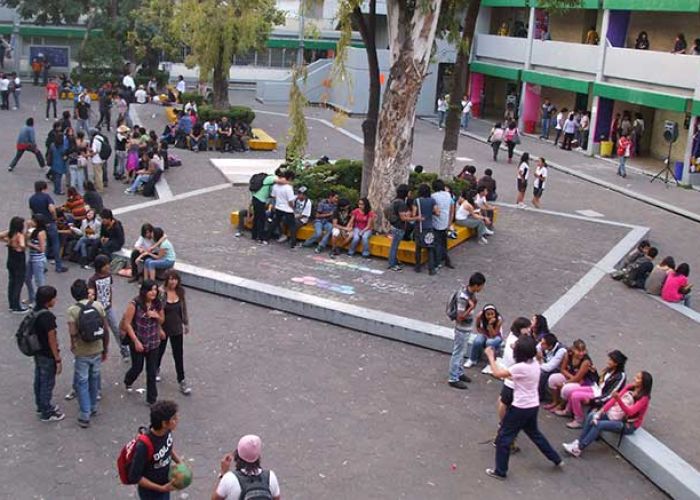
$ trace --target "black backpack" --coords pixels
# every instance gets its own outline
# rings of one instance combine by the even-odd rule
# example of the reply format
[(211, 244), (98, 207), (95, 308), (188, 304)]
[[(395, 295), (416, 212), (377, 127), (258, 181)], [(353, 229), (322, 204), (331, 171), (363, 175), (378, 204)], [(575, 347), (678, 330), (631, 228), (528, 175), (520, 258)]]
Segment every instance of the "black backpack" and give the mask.
[(249, 190), (254, 193), (260, 190), (264, 185), (264, 181), (268, 174), (262, 172), (253, 175), (250, 179), (249, 184)]
[(272, 500), (272, 495), (269, 484), (270, 480), (270, 475), (269, 471), (264, 470), (260, 475), (247, 475), (237, 470), (233, 471), (239, 482), (241, 490), (239, 500)]
[(383, 213), (386, 220), (392, 225), (396, 226), (400, 220), (400, 216), (398, 210), (398, 203), (402, 200), (396, 199), (389, 204), (385, 206)]
[(93, 305), (93, 301), (90, 301), (85, 304), (78, 303), (76, 304), (80, 309), (77, 323), (78, 335), (83, 342), (92, 342), (103, 339), (104, 335), (104, 323), (102, 315), (99, 312)]
[(162, 171), (160, 169), (156, 169), (156, 171), (152, 174), (147, 182), (143, 186), (142, 192), (143, 196), (150, 197), (156, 197), (156, 185), (160, 179), (162, 175)]
[(112, 149), (110, 144), (108, 138), (101, 134), (100, 135), (101, 141), (101, 145), (99, 153), (99, 158), (105, 161), (109, 159), (112, 153)]
[(446, 314), (451, 321), (456, 321), (458, 313), (458, 299), (460, 294), (463, 290), (463, 287), (458, 288), (451, 296), (446, 305)]
[(42, 347), (35, 329), (36, 320), (44, 313), (49, 311), (45, 309), (38, 311), (32, 310), (24, 318), (20, 324), (16, 333), (16, 338), (19, 350), (27, 356), (33, 356), (42, 350)]

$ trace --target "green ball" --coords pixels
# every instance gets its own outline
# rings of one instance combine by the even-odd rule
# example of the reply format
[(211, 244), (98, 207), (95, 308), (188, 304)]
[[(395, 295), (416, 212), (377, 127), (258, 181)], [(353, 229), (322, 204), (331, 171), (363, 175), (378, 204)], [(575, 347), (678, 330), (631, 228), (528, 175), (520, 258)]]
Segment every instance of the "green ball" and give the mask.
[(192, 480), (192, 472), (190, 468), (183, 462), (177, 464), (173, 463), (170, 468), (169, 475), (169, 479), (173, 482), (173, 486), (177, 489), (180, 490), (187, 488), (191, 484)]

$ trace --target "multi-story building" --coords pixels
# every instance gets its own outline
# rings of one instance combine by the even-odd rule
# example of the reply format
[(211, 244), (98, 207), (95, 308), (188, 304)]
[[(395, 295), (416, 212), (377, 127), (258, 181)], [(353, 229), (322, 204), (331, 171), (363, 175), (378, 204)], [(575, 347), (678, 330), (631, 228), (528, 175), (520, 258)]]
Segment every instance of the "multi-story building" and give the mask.
[[(508, 96), (518, 95), (521, 124), (527, 132), (536, 132), (540, 125), (541, 104), (548, 98), (557, 108), (589, 110), (591, 114), (591, 127), (588, 154), (596, 152), (601, 140), (609, 140), (613, 122), (617, 113), (641, 114), (645, 123), (645, 131), (640, 142), (641, 154), (664, 160), (670, 152), (663, 133), (668, 121), (677, 122), (680, 132), (678, 140), (671, 146), (671, 159), (685, 161), (683, 181), (698, 183), (700, 167), (691, 161), (693, 145), (698, 146), (697, 126), (700, 113), (700, 56), (692, 55), (694, 40), (700, 37), (700, 0), (582, 0), (581, 7), (559, 12), (548, 12), (538, 7), (538, 0), (482, 0), (471, 57), (470, 93), (476, 116), (503, 116)], [(686, 54), (673, 53), (677, 34), (683, 34), (687, 41)], [(649, 42), (648, 50), (635, 49), (640, 32), (646, 32)]]

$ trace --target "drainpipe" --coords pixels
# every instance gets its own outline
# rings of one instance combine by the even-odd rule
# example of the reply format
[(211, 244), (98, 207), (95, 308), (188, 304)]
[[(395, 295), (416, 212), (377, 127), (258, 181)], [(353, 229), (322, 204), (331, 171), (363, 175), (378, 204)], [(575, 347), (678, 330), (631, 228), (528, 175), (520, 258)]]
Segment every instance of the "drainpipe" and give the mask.
[[(603, 38), (599, 44), (598, 59), (595, 82), (604, 82), (604, 68), (608, 44), (607, 32), (609, 28), (610, 14), (610, 10), (606, 9), (603, 12), (603, 17), (601, 25), (601, 31)], [(590, 156), (594, 156), (594, 144), (598, 134), (597, 125), (597, 118), (599, 102), (599, 97), (595, 96), (591, 107), (590, 130), (586, 154)]]
[[(524, 65), (524, 69), (528, 71), (531, 67), (532, 52), (535, 27), (536, 8), (532, 7), (531, 6), (529, 14), (528, 29), (528, 34)], [(518, 114), (519, 117), (518, 122), (518, 127), (521, 131), (524, 130), (524, 119), (523, 117), (524, 101), (526, 93), (526, 87), (527, 83), (523, 81), (521, 88), (520, 100)]]

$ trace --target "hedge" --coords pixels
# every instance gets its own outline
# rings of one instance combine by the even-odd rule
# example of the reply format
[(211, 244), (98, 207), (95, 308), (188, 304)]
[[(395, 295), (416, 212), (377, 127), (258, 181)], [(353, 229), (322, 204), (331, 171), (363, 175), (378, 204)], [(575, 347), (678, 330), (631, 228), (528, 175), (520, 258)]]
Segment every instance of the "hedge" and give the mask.
[(198, 106), (198, 116), (201, 121), (206, 121), (211, 119), (216, 120), (220, 120), (223, 116), (227, 116), (231, 122), (239, 121), (240, 120), (245, 122), (250, 125), (255, 120), (255, 113), (251, 108), (243, 106), (232, 106), (227, 110), (216, 110), (207, 105)]
[[(122, 71), (106, 68), (83, 68), (81, 72), (78, 68), (74, 68), (71, 72), (70, 77), (73, 82), (80, 81), (82, 85), (93, 90), (97, 89), (107, 82), (111, 82), (117, 85), (121, 84), (123, 77)], [(144, 74), (140, 70), (134, 78), (136, 85), (143, 85), (146, 87), (152, 75), (155, 76), (158, 83), (158, 88), (163, 89), (169, 80), (169, 73), (157, 70), (148, 74)]]
[(198, 108), (208, 104), (206, 101), (206, 97), (201, 95), (196, 92), (183, 92), (181, 101), (184, 103), (191, 102), (197, 104)]

